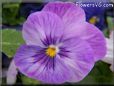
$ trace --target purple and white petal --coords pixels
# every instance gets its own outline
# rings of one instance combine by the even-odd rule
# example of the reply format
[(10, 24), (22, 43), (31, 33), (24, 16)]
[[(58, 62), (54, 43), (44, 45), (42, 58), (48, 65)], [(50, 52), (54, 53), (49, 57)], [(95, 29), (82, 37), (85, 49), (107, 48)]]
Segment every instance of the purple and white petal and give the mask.
[(57, 41), (60, 37), (61, 38), (63, 32), (64, 26), (63, 28), (63, 24), (61, 20), (56, 14), (48, 12), (34, 12), (36, 13), (32, 13), (27, 19), (23, 26), (23, 30), (22, 33), (23, 31), (23, 36), (25, 40), (28, 45), (37, 45), (43, 47), (45, 47), (43, 42), (41, 42), (48, 38), (50, 37), (50, 39), (57, 38)]
[(27, 76), (31, 78), (36, 79), (45, 83), (54, 83), (58, 84), (63, 83), (70, 78), (69, 77), (67, 74), (69, 74), (67, 67), (60, 61), (56, 59), (58, 57), (56, 57), (53, 59), (44, 54), (44, 52), (37, 52), (42, 50), (41, 49), (40, 47), (32, 46), (28, 46), (24, 45), (20, 47), (17, 52), (14, 58), (15, 63), (20, 72), (21, 72)]
[(17, 51), (15, 57), (14, 55), (14, 60), (15, 64), (19, 70), (20, 71), (26, 75), (26, 72), (30, 66), (32, 66), (34, 63), (35, 62), (37, 61), (37, 58), (33, 57), (38, 53), (42, 53), (43, 52), (44, 53), (42, 48), (37, 46), (31, 46), (24, 45), (20, 46), (20, 47)]
[(68, 38), (77, 36), (80, 37), (88, 42), (94, 51), (94, 53), (95, 61), (99, 60), (105, 56), (106, 52), (106, 43), (105, 38), (103, 34), (98, 28), (93, 25), (86, 22), (84, 23), (83, 23), (80, 25), (77, 24), (70, 27), (68, 26), (69, 27), (64, 30), (65, 38), (65, 39), (69, 39)]
[(95, 62), (94, 60), (94, 56), (93, 51), (91, 47), (92, 46), (88, 46), (90, 45), (85, 41), (76, 37), (72, 38), (69, 38), (71, 39), (64, 41), (63, 46), (61, 46), (62, 49), (60, 53), (61, 60), (64, 61), (61, 63), (63, 63), (71, 70), (68, 70), (70, 73), (71, 78), (67, 81), (72, 82), (77, 82), (81, 80), (90, 72), (93, 67)]
[(74, 3), (68, 2), (62, 2), (58, 1), (60, 2), (51, 2), (46, 5), (45, 6), (42, 11), (47, 11), (57, 14), (63, 21), (65, 25), (69, 25), (73, 23), (79, 23), (85, 21), (85, 14), (84, 10), (80, 7), (76, 6)]
[(40, 66), (37, 70), (35, 75), (34, 75), (37, 80), (40, 80), (44, 83), (55, 84), (59, 84), (67, 82), (67, 80), (71, 79), (69, 78), (71, 77), (67, 75), (70, 75), (69, 69), (65, 64), (64, 66), (64, 62), (63, 64), (62, 62), (59, 58), (58, 60), (58, 56), (57, 56), (53, 59), (47, 60), (46, 64)]

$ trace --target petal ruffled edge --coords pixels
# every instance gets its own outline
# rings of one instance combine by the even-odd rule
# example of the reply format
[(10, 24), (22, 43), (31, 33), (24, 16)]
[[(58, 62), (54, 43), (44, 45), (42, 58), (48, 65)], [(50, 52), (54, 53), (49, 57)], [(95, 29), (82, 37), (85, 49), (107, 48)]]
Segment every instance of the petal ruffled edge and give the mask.
[(60, 54), (61, 57), (61, 55), (63, 56), (60, 58), (62, 62), (63, 60), (62, 64), (63, 62), (65, 66), (66, 64), (69, 69), (70, 74), (69, 72), (70, 80), (69, 78), (68, 82), (78, 82), (80, 81), (88, 75), (88, 74), (92, 69), (95, 63), (94, 58), (94, 54), (93, 50), (89, 44), (89, 43), (82, 39), (78, 37), (72, 37), (74, 38), (70, 38), (66, 40), (63, 42), (63, 46), (61, 46), (61, 47), (63, 51), (64, 52)]
[(95, 61), (97, 61), (103, 58), (106, 54), (107, 49), (106, 46), (106, 42), (105, 37), (101, 31), (95, 26), (87, 22), (85, 22), (78, 24), (74, 24), (70, 26), (67, 27), (64, 31), (65, 34), (64, 35), (67, 40), (69, 37), (73, 37), (77, 36), (82, 38), (82, 39), (87, 41), (90, 45), (94, 51), (94, 55)]
[(65, 25), (69, 25), (69, 24), (82, 22), (86, 20), (85, 17), (86, 19), (84, 10), (80, 7), (75, 5), (74, 3), (70, 2), (62, 2), (58, 1), (56, 2), (50, 2), (46, 5), (44, 7), (42, 10), (43, 11), (48, 11), (56, 14), (61, 18), (62, 18), (63, 21)]

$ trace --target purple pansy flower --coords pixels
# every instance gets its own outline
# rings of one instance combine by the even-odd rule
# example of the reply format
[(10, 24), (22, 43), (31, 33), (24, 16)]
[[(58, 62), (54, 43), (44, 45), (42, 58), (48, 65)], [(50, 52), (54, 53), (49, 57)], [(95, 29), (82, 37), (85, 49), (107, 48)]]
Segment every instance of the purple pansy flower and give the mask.
[(21, 46), (17, 51), (16, 55), (14, 56), (14, 60), (15, 64), (19, 70), (21, 72), (27, 76), (31, 78), (36, 79), (44, 83), (50, 83), (59, 84), (67, 82), (77, 82), (81, 80), (90, 72), (93, 67), (95, 62), (101, 59), (105, 55), (106, 51), (106, 46), (105, 39), (102, 32), (96, 27), (94, 25), (90, 24), (85, 21), (85, 14), (83, 10), (79, 7), (75, 6), (75, 4), (68, 2), (50, 2), (44, 7), (42, 11), (38, 12), (32, 13), (25, 22), (23, 26), (23, 30), (22, 31), (24, 39), (26, 43), (26, 44)]
[[(102, 30), (106, 29), (107, 26), (105, 17), (106, 15), (105, 14), (107, 9), (109, 9), (109, 7), (104, 7), (104, 5), (109, 4), (110, 4), (110, 1), (108, 0), (76, 0), (76, 3), (78, 3), (78, 5), (82, 5), (82, 7), (84, 10), (86, 15), (86, 19), (89, 23), (93, 24), (101, 30), (104, 31)], [(89, 6), (87, 5), (92, 5), (93, 3), (93, 6)]]

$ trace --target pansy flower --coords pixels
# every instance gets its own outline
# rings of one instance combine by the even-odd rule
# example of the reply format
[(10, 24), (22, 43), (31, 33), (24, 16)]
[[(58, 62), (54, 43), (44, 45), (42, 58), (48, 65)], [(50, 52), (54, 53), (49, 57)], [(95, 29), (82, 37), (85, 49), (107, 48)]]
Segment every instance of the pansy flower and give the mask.
[(98, 28), (93, 25), (86, 22), (84, 10), (81, 8), (72, 3), (68, 2), (50, 2), (41, 10), (43, 11), (33, 13), (29, 16), (23, 25), (23, 29), (22, 31), (23, 37), (26, 43), (25, 45), (20, 46), (20, 47), (17, 51), (14, 57), (14, 61), (16, 66), (20, 72), (31, 78), (35, 79), (42, 82), (43, 83), (55, 84), (59, 84), (67, 82), (77, 82), (83, 79), (90, 72), (94, 65), (96, 61), (100, 60), (105, 55), (106, 51), (106, 46), (105, 39), (103, 34)]
[[(93, 24), (101, 30), (104, 30), (107, 26), (105, 16), (105, 14), (106, 10), (110, 7), (105, 7), (103, 6), (110, 3), (109, 0), (102, 0), (104, 1), (96, 0), (76, 0), (79, 5), (82, 4), (82, 5), (86, 5), (87, 6), (82, 6), (82, 7), (84, 10), (86, 14), (86, 19), (89, 23)], [(88, 6), (89, 3), (90, 6)], [(96, 6), (93, 6), (94, 5)]]
[(104, 30), (106, 26), (106, 23), (104, 15), (105, 15), (105, 8), (101, 8), (103, 7), (99, 8), (93, 7), (95, 8), (91, 7), (88, 7), (90, 8), (83, 8), (85, 11), (86, 15), (86, 19), (89, 23), (93, 24), (101, 30)]

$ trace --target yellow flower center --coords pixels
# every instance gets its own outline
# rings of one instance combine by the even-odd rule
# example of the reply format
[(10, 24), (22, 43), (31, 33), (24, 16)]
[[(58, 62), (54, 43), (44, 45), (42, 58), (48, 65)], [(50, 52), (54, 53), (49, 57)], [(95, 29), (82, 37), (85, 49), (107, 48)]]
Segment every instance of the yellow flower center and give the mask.
[(46, 50), (46, 54), (52, 58), (54, 58), (54, 57), (56, 54), (56, 48), (54, 47), (48, 47)]
[(92, 24), (95, 24), (97, 21), (97, 17), (93, 16), (95, 17), (90, 18), (89, 22)]

